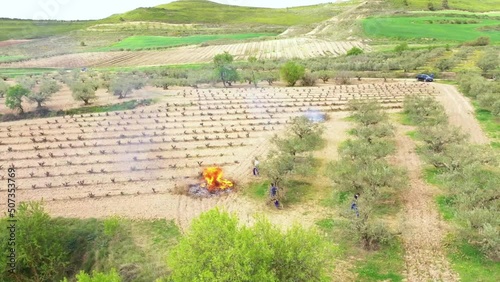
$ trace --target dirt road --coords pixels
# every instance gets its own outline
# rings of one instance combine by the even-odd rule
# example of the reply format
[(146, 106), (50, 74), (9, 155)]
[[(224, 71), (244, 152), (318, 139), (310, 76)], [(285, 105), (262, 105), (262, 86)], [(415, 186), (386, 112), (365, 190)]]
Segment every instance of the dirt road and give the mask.
[(402, 235), (405, 248), (405, 275), (408, 281), (459, 281), (458, 275), (452, 270), (449, 263), (446, 258), (442, 243), (443, 238), (446, 232), (445, 227), (439, 216), (434, 203), (434, 197), (437, 193), (437, 189), (426, 184), (422, 178), (422, 164), (419, 157), (415, 151), (415, 145), (414, 141), (404, 134), (407, 131), (412, 129), (404, 126), (398, 126), (396, 142), (398, 150), (396, 156), (396, 161), (409, 172), (409, 188), (404, 194), (404, 222), (402, 228)]
[(435, 98), (444, 106), (450, 122), (454, 126), (462, 127), (462, 131), (470, 135), (470, 141), (479, 144), (486, 144), (490, 142), (482, 130), (477, 120), (474, 115), (474, 109), (469, 100), (460, 93), (458, 91), (455, 86), (443, 84), (435, 84), (435, 86), (439, 91), (440, 94)]

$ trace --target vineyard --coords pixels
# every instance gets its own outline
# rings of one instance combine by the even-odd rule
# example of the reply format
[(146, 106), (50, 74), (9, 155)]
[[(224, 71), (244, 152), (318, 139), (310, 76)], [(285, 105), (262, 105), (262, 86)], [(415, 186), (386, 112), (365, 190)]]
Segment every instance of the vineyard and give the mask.
[(175, 64), (200, 63), (210, 62), (214, 56), (226, 51), (233, 55), (236, 60), (243, 60), (250, 56), (255, 56), (259, 59), (268, 60), (283, 58), (309, 58), (321, 56), (332, 56), (344, 54), (353, 47), (358, 47), (364, 49), (369, 48), (360, 42), (352, 41), (330, 41), (318, 39), (304, 38), (288, 38), (264, 41), (240, 43), (236, 44), (206, 46), (202, 47), (194, 46), (188, 46), (175, 48), (159, 51), (138, 51), (130, 52), (126, 51), (106, 52), (97, 52), (70, 54), (44, 58), (20, 62), (0, 64), (0, 67), (13, 67), (17, 68), (34, 67), (47, 67), (66, 68), (89, 67), (116, 67), (162, 65)]
[[(347, 110), (347, 102), (352, 99), (376, 99), (389, 109), (400, 109), (405, 95), (434, 95), (436, 91), (430, 84), (410, 83), (390, 83), (382, 84), (338, 85), (318, 88), (218, 89), (183, 89), (175, 91), (174, 95), (164, 96), (159, 104), (130, 111), (89, 114), (4, 123), (0, 124), (0, 137), (1, 163), (16, 168), (20, 185), (17, 197), (22, 201), (45, 200), (50, 211), (50, 206), (74, 206), (78, 202), (101, 207), (94, 212), (103, 214), (82, 214), (77, 210), (58, 211), (59, 215), (74, 216), (104, 216), (108, 213), (120, 212), (121, 207), (117, 207), (118, 198), (133, 197), (133, 201), (145, 205), (158, 196), (174, 205), (184, 197), (175, 193), (190, 184), (200, 183), (203, 167), (218, 166), (224, 169), (226, 177), (235, 182), (237, 188), (248, 182), (253, 158), (264, 155), (270, 138), (284, 128), (291, 118), (312, 111), (321, 111), (330, 115)], [(0, 195), (5, 196), (6, 191), (2, 188)], [(122, 212), (129, 208), (123, 207)]]

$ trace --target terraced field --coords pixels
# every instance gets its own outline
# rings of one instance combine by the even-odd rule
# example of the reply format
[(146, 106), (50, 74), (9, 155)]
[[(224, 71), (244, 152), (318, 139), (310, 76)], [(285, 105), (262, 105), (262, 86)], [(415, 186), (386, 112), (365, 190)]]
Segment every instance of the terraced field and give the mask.
[(250, 56), (255, 56), (261, 59), (294, 58), (307, 58), (323, 56), (334, 56), (344, 54), (353, 47), (358, 47), (364, 49), (369, 49), (363, 43), (355, 41), (330, 41), (318, 39), (306, 38), (289, 38), (264, 41), (240, 43), (236, 44), (205, 46), (206, 47), (190, 46), (182, 47), (159, 51), (113, 52), (99, 52), (72, 54), (51, 57), (21, 62), (0, 64), (0, 67), (13, 67), (17, 68), (40, 67), (74, 68), (81, 67), (116, 67), (147, 66), (173, 64), (202, 63), (211, 61), (215, 55), (227, 51), (233, 55), (236, 60), (243, 60)]
[[(416, 83), (393, 83), (388, 84), (368, 84), (314, 88), (222, 89), (183, 89), (164, 97), (160, 104), (136, 110), (3, 123), (0, 126), (0, 162), (17, 168), (19, 188), (17, 196), (20, 201), (39, 200), (47, 201), (47, 208), (52, 214), (70, 217), (102, 217), (112, 214), (143, 218), (161, 216), (187, 223), (201, 212), (219, 204), (249, 214), (256, 208), (253, 204), (233, 193), (227, 197), (197, 200), (174, 193), (177, 188), (201, 182), (200, 173), (205, 166), (222, 166), (228, 178), (236, 182), (237, 188), (249, 181), (252, 159), (256, 156), (263, 156), (267, 150), (270, 137), (284, 128), (292, 116), (302, 115), (311, 110), (324, 111), (337, 118), (336, 113), (344, 113), (348, 100), (356, 98), (380, 100), (386, 108), (398, 109), (406, 95), (435, 95), (433, 85)], [(6, 191), (1, 189), (0, 196), (5, 196)]]

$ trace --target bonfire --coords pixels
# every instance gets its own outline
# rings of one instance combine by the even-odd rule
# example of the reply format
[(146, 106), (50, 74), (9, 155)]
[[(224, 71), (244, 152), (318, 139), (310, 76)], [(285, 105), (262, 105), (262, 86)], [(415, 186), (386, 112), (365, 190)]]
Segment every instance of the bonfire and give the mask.
[(217, 167), (207, 167), (203, 172), (203, 176), (206, 182), (206, 188), (211, 192), (215, 192), (219, 190), (223, 190), (228, 189), (233, 187), (233, 183), (229, 180), (223, 179), (223, 172), (221, 168)]
[(198, 196), (207, 197), (230, 191), (234, 187), (234, 183), (228, 180), (223, 178), (223, 170), (219, 167), (209, 167), (204, 169), (203, 176), (204, 182), (199, 184), (190, 185), (189, 189), (189, 193), (194, 196)]

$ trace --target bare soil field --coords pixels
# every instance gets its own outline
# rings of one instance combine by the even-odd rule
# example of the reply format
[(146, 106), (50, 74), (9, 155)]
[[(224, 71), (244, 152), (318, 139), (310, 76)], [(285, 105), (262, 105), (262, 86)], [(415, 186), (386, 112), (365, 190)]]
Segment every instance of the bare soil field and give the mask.
[(148, 66), (172, 64), (205, 63), (211, 61), (215, 55), (222, 53), (226, 51), (233, 55), (236, 60), (243, 60), (251, 56), (255, 56), (260, 59), (295, 58), (308, 58), (322, 56), (334, 56), (344, 54), (353, 47), (358, 47), (364, 49), (370, 48), (369, 47), (357, 41), (331, 41), (319, 39), (305, 38), (287, 38), (273, 40), (239, 43), (235, 44), (206, 46), (202, 47), (196, 46), (189, 46), (174, 48), (158, 51), (134, 51), (100, 52), (79, 53), (56, 56), (26, 61), (0, 64), (0, 67), (29, 68), (34, 67), (75, 68), (86, 67), (116, 67), (139, 66)]
[(4, 41), (0, 41), (0, 47), (3, 47), (15, 45), (28, 42), (32, 40), (6, 40)]
[(405, 276), (408, 281), (459, 281), (458, 276), (452, 269), (446, 257), (443, 245), (443, 241), (446, 230), (446, 224), (441, 220), (438, 212), (435, 206), (434, 199), (438, 192), (436, 188), (426, 184), (422, 177), (422, 163), (415, 150), (415, 142), (404, 133), (411, 128), (400, 125), (397, 129), (396, 140), (398, 150), (396, 156), (397, 163), (408, 171), (410, 188), (404, 193), (404, 217), (403, 226), (401, 226), (403, 243), (405, 247)]
[[(197, 199), (174, 193), (181, 187), (202, 182), (200, 174), (206, 166), (219, 166), (225, 170), (225, 176), (236, 183), (236, 187), (243, 189), (248, 182), (252, 181), (251, 170), (252, 161), (255, 156), (264, 157), (269, 147), (269, 138), (284, 129), (291, 117), (302, 115), (311, 110), (326, 112), (331, 118), (327, 123), (329, 145), (321, 152), (324, 157), (335, 159), (337, 144), (343, 140), (349, 127), (341, 118), (346, 116), (346, 103), (351, 99), (376, 99), (389, 109), (399, 109), (406, 95), (436, 95), (432, 84), (414, 83), (390, 83), (384, 84), (367, 84), (305, 88), (277, 88), (181, 89), (165, 92), (161, 102), (152, 106), (122, 112), (100, 113), (0, 123), (0, 163), (4, 167), (16, 166), (18, 187), (17, 201), (44, 200), (49, 213), (55, 216), (76, 217), (104, 217), (115, 214), (135, 218), (161, 217), (176, 220), (182, 228), (186, 227), (193, 217), (217, 205), (237, 213), (243, 221), (252, 221), (254, 213), (262, 210), (265, 206), (234, 193), (220, 197)], [(317, 205), (310, 204), (292, 209), (284, 215), (273, 211), (272, 221), (287, 226), (297, 219), (306, 224), (313, 224), (313, 218), (324, 213)], [(5, 195), (5, 189), (0, 189), (0, 197)]]

